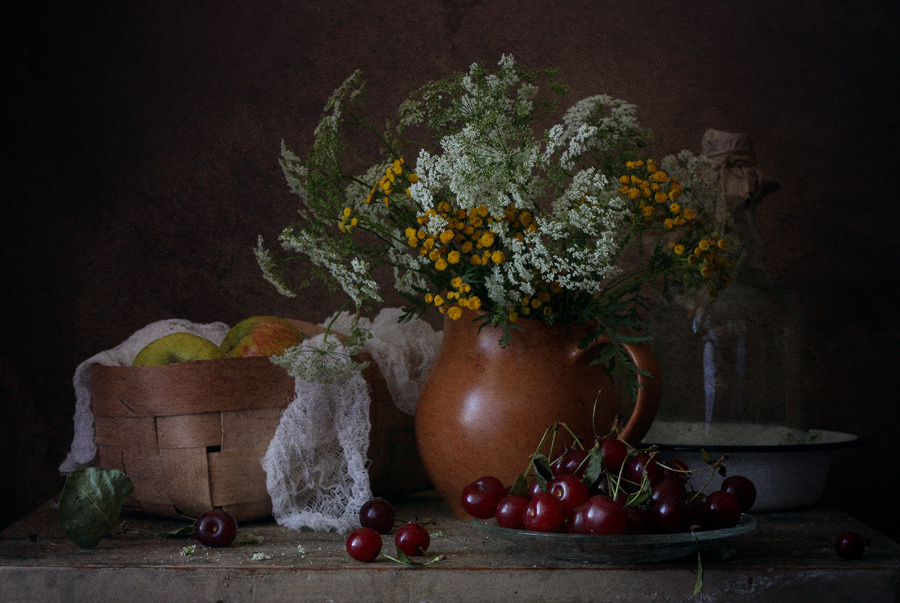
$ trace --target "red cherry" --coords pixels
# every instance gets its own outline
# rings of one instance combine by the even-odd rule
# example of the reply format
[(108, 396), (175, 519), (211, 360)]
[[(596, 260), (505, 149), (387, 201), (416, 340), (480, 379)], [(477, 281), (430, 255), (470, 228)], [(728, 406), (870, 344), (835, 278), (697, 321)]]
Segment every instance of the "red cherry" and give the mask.
[(622, 466), (625, 462), (628, 456), (628, 450), (626, 445), (620, 440), (613, 438), (605, 438), (600, 440), (603, 464), (607, 471), (614, 474), (618, 474)]
[(346, 549), (349, 555), (354, 559), (361, 562), (369, 563), (375, 560), (378, 556), (382, 547), (382, 539), (380, 534), (375, 529), (364, 527), (356, 530), (350, 534), (346, 542)]
[(686, 489), (685, 484), (680, 478), (667, 476), (665, 477), (655, 485), (651, 486), (651, 501), (655, 501), (664, 496), (671, 496), (677, 498), (684, 499), (686, 495)]
[(734, 527), (739, 523), (741, 515), (740, 505), (737, 498), (731, 493), (719, 490), (709, 494), (706, 501), (709, 511), (709, 515), (712, 527), (720, 529)]
[(411, 522), (403, 525), (398, 529), (395, 535), (395, 542), (398, 549), (408, 556), (424, 555), (430, 544), (430, 536), (427, 530), (422, 526), (416, 522)]
[(642, 452), (633, 457), (628, 463), (625, 472), (626, 478), (636, 484), (641, 484), (645, 471), (652, 487), (664, 478), (664, 470), (657, 462), (656, 457), (652, 457), (651, 453), (647, 452)]
[(211, 509), (201, 514), (194, 525), (194, 533), (197, 540), (204, 545), (216, 547), (227, 547), (235, 540), (237, 533), (237, 523), (234, 517), (222, 509)]
[(609, 484), (607, 476), (605, 474), (601, 473), (597, 480), (589, 486), (589, 492), (591, 496), (598, 495), (610, 496), (610, 491)]
[(582, 505), (589, 499), (590, 495), (588, 488), (575, 474), (563, 474), (550, 481), (547, 485), (547, 492), (557, 497), (563, 504), (567, 514), (576, 508)]
[(615, 535), (623, 533), (626, 527), (627, 519), (627, 514), (623, 506), (608, 497), (601, 495), (596, 495), (589, 499), (582, 508), (584, 525), (586, 533), (593, 534)]
[(710, 515), (709, 506), (705, 499), (696, 498), (687, 503), (688, 517), (688, 526), (699, 526), (699, 530), (706, 530), (713, 527)]
[(359, 512), (360, 524), (363, 527), (369, 527), (381, 534), (387, 534), (393, 528), (395, 520), (395, 510), (392, 504), (383, 498), (375, 497), (364, 503)]
[(859, 533), (850, 531), (843, 534), (835, 541), (835, 551), (844, 559), (853, 560), (861, 558), (865, 549), (865, 542)]
[(495, 515), (498, 526), (511, 529), (525, 529), (524, 522), (524, 514), (531, 497), (524, 495), (509, 494), (500, 500), (497, 506)]
[(586, 534), (588, 533), (584, 523), (584, 505), (581, 505), (570, 512), (567, 517), (566, 524), (567, 532), (575, 534)]
[(523, 523), (526, 530), (542, 532), (557, 532), (564, 526), (566, 519), (566, 512), (563, 503), (555, 496), (546, 492), (541, 492), (531, 498), (523, 515)]
[(554, 476), (560, 476), (566, 474), (573, 474), (579, 477), (583, 476), (585, 470), (587, 465), (587, 460), (588, 452), (581, 449), (575, 449), (566, 452), (560, 459), (553, 464), (552, 468)]
[(652, 502), (651, 507), (651, 518), (653, 524), (660, 533), (675, 533), (684, 531), (687, 526), (689, 514), (686, 504), (683, 497), (669, 495), (665, 495)]
[(503, 484), (498, 478), (491, 476), (484, 476), (467, 485), (462, 491), (460, 497), (461, 506), (470, 515), (479, 519), (489, 519), (495, 515), (497, 505), (500, 499), (507, 494), (507, 490)]
[(757, 494), (755, 486), (748, 478), (737, 475), (726, 477), (722, 483), (720, 489), (724, 491), (729, 492), (737, 498), (740, 506), (741, 512), (746, 512), (750, 510), (755, 502)]

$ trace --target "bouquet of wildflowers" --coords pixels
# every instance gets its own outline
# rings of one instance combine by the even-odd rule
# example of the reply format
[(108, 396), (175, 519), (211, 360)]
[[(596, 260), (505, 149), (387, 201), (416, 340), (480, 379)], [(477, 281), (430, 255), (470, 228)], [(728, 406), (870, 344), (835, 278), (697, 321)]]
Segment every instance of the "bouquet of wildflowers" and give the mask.
[[(426, 85), (412, 94), (382, 132), (364, 120), (364, 83), (357, 71), (329, 99), (306, 160), (283, 146), (281, 163), (290, 188), (301, 198), (300, 220), (280, 233), (281, 255), (266, 249), (261, 236), (255, 253), (267, 279), (286, 295), (293, 295), (289, 266), (292, 259), (306, 258), (316, 275), (344, 290), (358, 308), (383, 299), (372, 268), (383, 263), (394, 268), (393, 286), (407, 298), (406, 317), (419, 316), (432, 306), (456, 321), (471, 309), (477, 318), (503, 328), (502, 345), (510, 344), (527, 319), (595, 325), (584, 346), (604, 335), (614, 341), (638, 341), (647, 285), (700, 285), (713, 294), (728, 283), (730, 266), (724, 234), (707, 230), (703, 205), (692, 200), (715, 191), (716, 183), (703, 174), (703, 160), (686, 154), (657, 163), (645, 156), (650, 134), (635, 121), (636, 106), (601, 94), (580, 100), (563, 113), (561, 122), (545, 128), (566, 92), (552, 71), (530, 72), (505, 55), (494, 73), (482, 65)], [(629, 364), (618, 346), (608, 346), (602, 361)]]

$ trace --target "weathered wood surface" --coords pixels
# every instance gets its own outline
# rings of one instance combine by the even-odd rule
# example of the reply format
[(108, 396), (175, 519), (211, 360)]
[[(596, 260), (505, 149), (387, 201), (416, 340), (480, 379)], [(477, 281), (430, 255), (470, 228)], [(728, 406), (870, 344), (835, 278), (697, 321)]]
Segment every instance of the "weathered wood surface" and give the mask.
[[(174, 520), (131, 514), (124, 516), (126, 530), (104, 538), (96, 550), (87, 553), (66, 539), (59, 527), (54, 507), (49, 503), (0, 534), (0, 601), (127, 601), (131, 600), (190, 601), (301, 600), (482, 600), (701, 600), (692, 595), (697, 569), (696, 556), (650, 565), (616, 566), (557, 561), (486, 536), (467, 523), (452, 518), (448, 508), (430, 493), (407, 499), (398, 509), (399, 519), (425, 522), (433, 534), (430, 552), (446, 555), (446, 559), (426, 568), (409, 569), (382, 558), (371, 564), (356, 563), (346, 554), (343, 535), (288, 531), (268, 519), (241, 524), (239, 538), (253, 536), (262, 541), (218, 549), (198, 546), (194, 555), (184, 556), (181, 552), (195, 541), (160, 538), (158, 534), (186, 524)], [(896, 601), (900, 596), (900, 546), (839, 511), (814, 509), (800, 512), (758, 514), (759, 526), (752, 532), (704, 549), (703, 601), (733, 600), (750, 595), (754, 601)], [(846, 530), (857, 530), (872, 541), (863, 560), (845, 561), (834, 554), (833, 539)], [(392, 555), (394, 545), (388, 536), (384, 550)]]

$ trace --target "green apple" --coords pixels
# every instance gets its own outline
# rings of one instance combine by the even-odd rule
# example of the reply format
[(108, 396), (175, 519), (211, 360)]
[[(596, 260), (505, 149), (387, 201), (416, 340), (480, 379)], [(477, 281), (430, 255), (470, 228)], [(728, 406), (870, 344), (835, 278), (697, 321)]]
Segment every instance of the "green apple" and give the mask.
[(222, 351), (229, 357), (269, 356), (282, 354), (286, 349), (298, 345), (304, 338), (303, 334), (292, 324), (287, 320), (272, 316), (255, 316), (246, 319), (234, 326), (226, 335), (221, 345)]
[(196, 360), (219, 359), (226, 357), (223, 351), (213, 342), (203, 337), (185, 332), (178, 332), (164, 336), (149, 343), (138, 353), (133, 362), (133, 366), (162, 366), (177, 362), (182, 362)]

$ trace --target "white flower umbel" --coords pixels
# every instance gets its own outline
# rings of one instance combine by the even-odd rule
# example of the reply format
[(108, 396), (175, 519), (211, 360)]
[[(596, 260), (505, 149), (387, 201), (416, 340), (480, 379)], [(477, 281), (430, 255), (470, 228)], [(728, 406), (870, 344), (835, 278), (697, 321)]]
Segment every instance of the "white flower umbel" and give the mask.
[(331, 336), (321, 336), (306, 340), (287, 350), (282, 355), (270, 357), (272, 362), (286, 369), (290, 375), (308, 382), (331, 383), (339, 383), (345, 381), (360, 371), (367, 364), (354, 360), (353, 355), (363, 351), (360, 343), (353, 347), (346, 347), (332, 334)]

